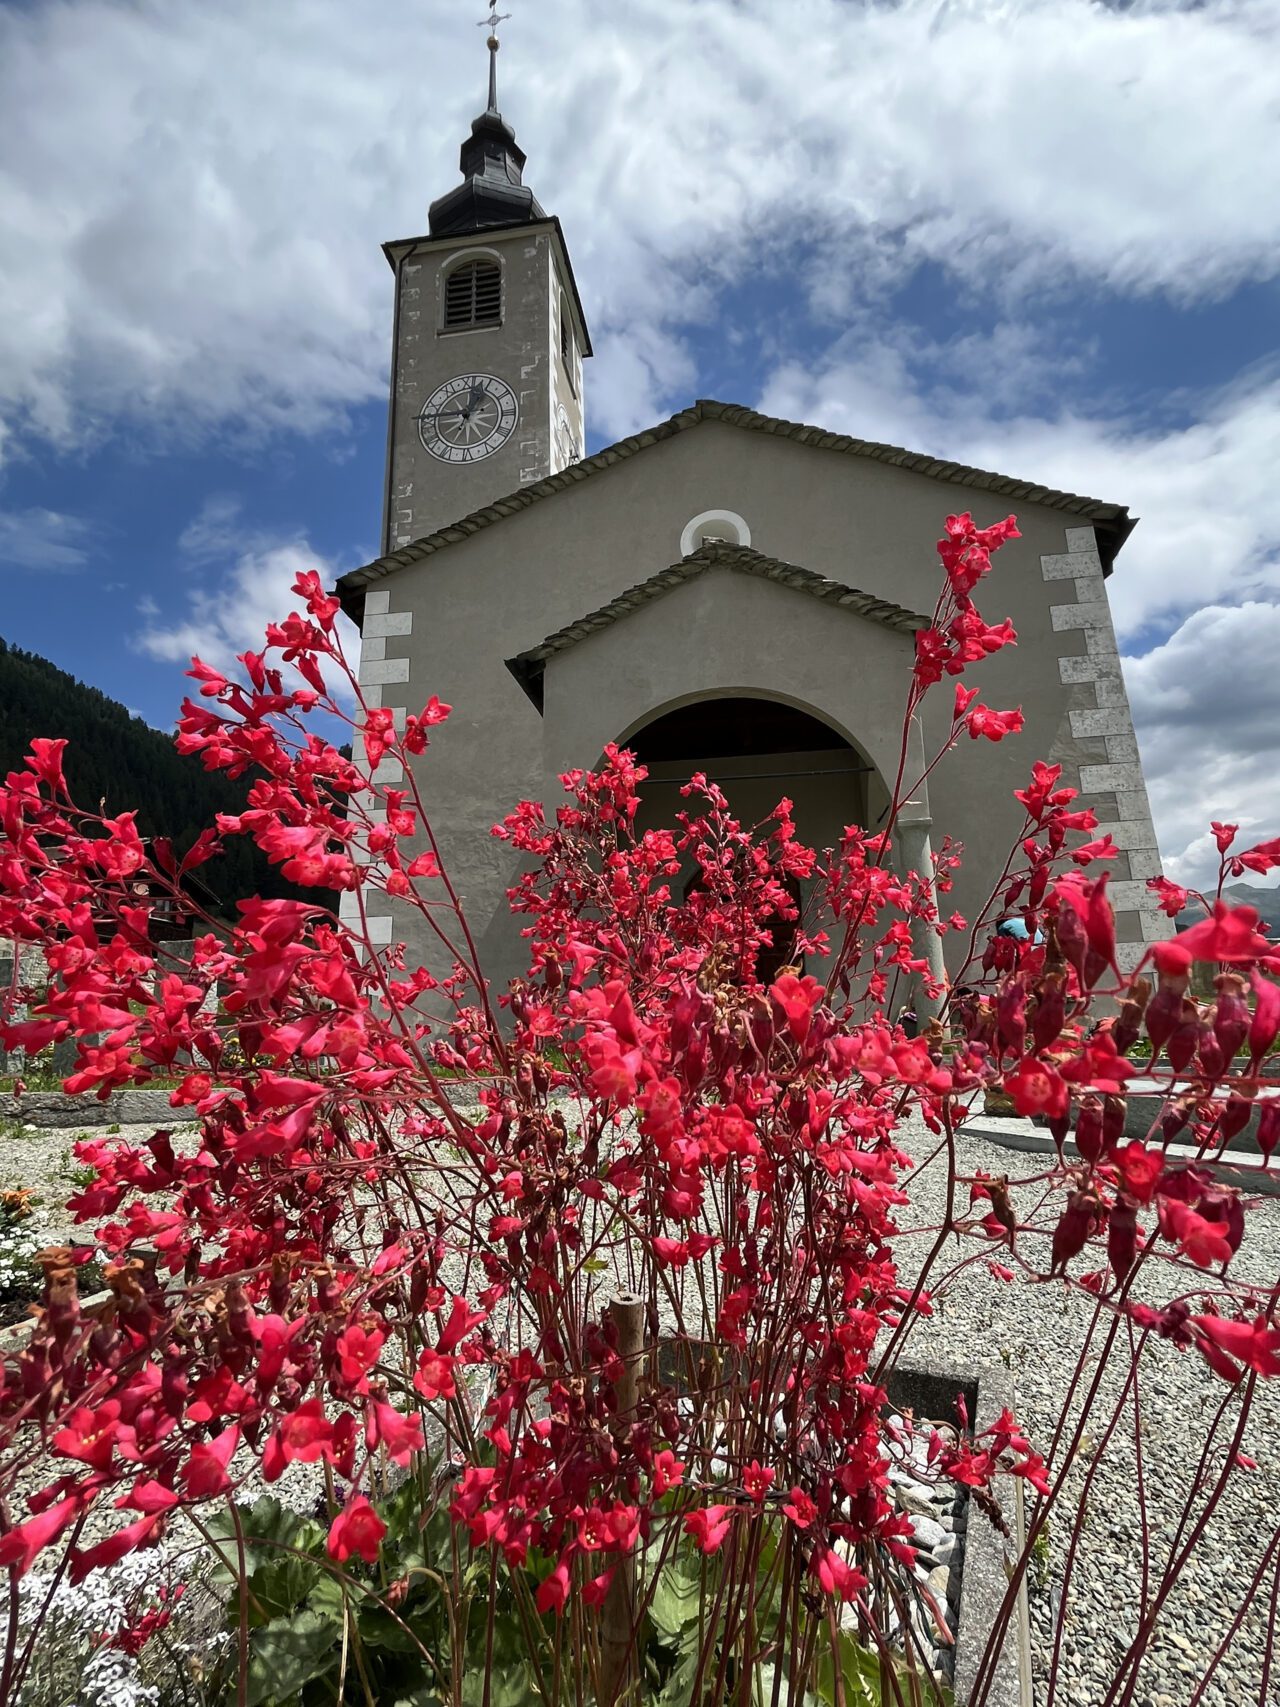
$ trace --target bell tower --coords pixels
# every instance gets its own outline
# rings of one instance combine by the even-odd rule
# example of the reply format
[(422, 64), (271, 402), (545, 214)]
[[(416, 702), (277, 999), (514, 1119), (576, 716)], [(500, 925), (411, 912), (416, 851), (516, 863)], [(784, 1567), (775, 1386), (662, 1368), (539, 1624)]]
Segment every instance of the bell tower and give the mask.
[(546, 214), (522, 176), (526, 158), (497, 105), (498, 16), (495, 9), (487, 20), (489, 64), (488, 100), (460, 151), (461, 183), (429, 206), (428, 234), (383, 245), (396, 280), (382, 552), (390, 553), (570, 464), (585, 453), (582, 361), (591, 355), (590, 339), (559, 220)]

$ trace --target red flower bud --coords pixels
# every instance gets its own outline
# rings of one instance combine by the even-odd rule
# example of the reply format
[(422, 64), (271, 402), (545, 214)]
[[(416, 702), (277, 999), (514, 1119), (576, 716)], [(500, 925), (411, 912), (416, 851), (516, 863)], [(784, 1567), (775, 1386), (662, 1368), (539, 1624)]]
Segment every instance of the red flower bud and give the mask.
[(1091, 1166), (1099, 1160), (1103, 1152), (1104, 1144), (1102, 1105), (1098, 1098), (1091, 1096), (1085, 1098), (1080, 1107), (1077, 1117), (1075, 1133), (1075, 1142), (1080, 1154)]
[(1123, 1283), (1135, 1261), (1138, 1237), (1136, 1210), (1132, 1204), (1120, 1200), (1111, 1210), (1108, 1231), (1108, 1259), (1118, 1282)]
[(1060, 974), (1048, 974), (1041, 982), (1032, 1019), (1033, 1042), (1037, 1050), (1043, 1049), (1056, 1040), (1061, 1032), (1065, 1017), (1065, 978)]
[(1280, 1101), (1273, 1099), (1265, 1103), (1260, 1111), (1257, 1138), (1258, 1147), (1267, 1161), (1280, 1143)]
[(1222, 1143), (1227, 1143), (1247, 1126), (1252, 1115), (1254, 1106), (1251, 1100), (1233, 1091), (1223, 1108), (1219, 1121), (1219, 1138)]
[(1248, 1006), (1243, 994), (1244, 981), (1237, 973), (1222, 973), (1215, 981), (1219, 993), (1214, 1009), (1212, 1022), (1216, 1039), (1228, 1064), (1240, 1048), (1249, 1029), (1250, 1017)]
[(1280, 1029), (1280, 986), (1256, 972), (1251, 976), (1256, 1000), (1248, 1037), (1248, 1045), (1253, 1062), (1256, 1066), (1272, 1046)]

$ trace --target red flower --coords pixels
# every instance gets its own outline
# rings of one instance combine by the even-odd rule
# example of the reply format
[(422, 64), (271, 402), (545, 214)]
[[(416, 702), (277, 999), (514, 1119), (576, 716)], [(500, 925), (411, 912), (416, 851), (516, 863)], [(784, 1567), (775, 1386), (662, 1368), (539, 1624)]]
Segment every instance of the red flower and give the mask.
[(769, 1488), (775, 1479), (776, 1472), (771, 1468), (762, 1467), (757, 1461), (753, 1460), (742, 1473), (743, 1486), (749, 1497), (756, 1502), (763, 1502)]
[(854, 1600), (867, 1581), (863, 1574), (843, 1559), (833, 1548), (816, 1548), (811, 1565), (811, 1571), (825, 1592), (842, 1600)]
[(369, 1328), (354, 1322), (338, 1337), (337, 1346), (341, 1382), (359, 1392), (367, 1391), (367, 1375), (375, 1365), (387, 1336), (385, 1330), (379, 1326)]
[(1212, 916), (1182, 933), (1177, 940), (1177, 946), (1195, 960), (1219, 963), (1245, 963), (1253, 961), (1272, 952), (1272, 946), (1257, 930), (1259, 915), (1256, 909), (1246, 906), (1231, 908), (1220, 900), (1215, 902)]
[(732, 1522), (734, 1508), (723, 1505), (712, 1505), (689, 1512), (684, 1519), (685, 1530), (692, 1537), (703, 1552), (709, 1554), (719, 1549), (727, 1535)]
[(332, 1523), (327, 1540), (327, 1548), (331, 1556), (343, 1563), (355, 1553), (371, 1565), (376, 1563), (381, 1542), (387, 1531), (386, 1526), (364, 1495), (357, 1495)]
[(365, 1435), (367, 1448), (371, 1451), (381, 1445), (392, 1461), (402, 1466), (407, 1466), (414, 1452), (422, 1450), (424, 1445), (422, 1417), (418, 1414), (403, 1415), (384, 1401), (375, 1399), (367, 1414)]
[(92, 1570), (114, 1564), (127, 1555), (159, 1539), (159, 1529), (163, 1519), (158, 1515), (147, 1515), (118, 1530), (94, 1546), (84, 1550), (73, 1550), (70, 1559), (70, 1577), (73, 1584), (81, 1582)]
[(456, 1396), (456, 1389), (453, 1373), (455, 1359), (429, 1348), (420, 1355), (413, 1385), (426, 1400), (450, 1399)]
[(544, 1614), (553, 1610), (558, 1615), (563, 1611), (569, 1592), (569, 1564), (563, 1558), (539, 1587), (536, 1597), (536, 1605), (539, 1612)]
[(77, 1492), (66, 1496), (0, 1537), (0, 1566), (16, 1566), (20, 1577), (27, 1572), (37, 1554), (57, 1539), (85, 1508), (92, 1496)]
[[(1204, 1341), (1208, 1341), (1238, 1363), (1264, 1377), (1280, 1376), (1280, 1330), (1261, 1315), (1251, 1324), (1210, 1315), (1200, 1315), (1191, 1317), (1191, 1322), (1199, 1332), (1200, 1350), (1205, 1351)], [(1210, 1359), (1218, 1373), (1224, 1373), (1223, 1367)], [(1241, 1371), (1237, 1369), (1228, 1379), (1238, 1379)]]
[(998, 711), (982, 706), (976, 706), (968, 714), (966, 727), (971, 738), (976, 739), (981, 736), (997, 743), (1007, 735), (1017, 733), (1022, 729), (1024, 721), (1021, 709), (1017, 708), (1005, 711)]
[(787, 972), (770, 986), (770, 994), (784, 1015), (791, 1037), (801, 1044), (809, 1033), (814, 1011), (823, 1000), (824, 989), (813, 976), (800, 977)]
[(1067, 1114), (1069, 1107), (1069, 1091), (1066, 1082), (1052, 1067), (1034, 1057), (1028, 1056), (1019, 1063), (1017, 1069), (1004, 1078), (1004, 1089), (1013, 1100), (1018, 1113), (1026, 1117), (1043, 1113), (1051, 1118), (1061, 1118)]
[(294, 1412), (283, 1419), (263, 1456), (264, 1475), (268, 1481), (277, 1479), (287, 1465), (295, 1461), (308, 1463), (324, 1460), (332, 1464), (337, 1462), (337, 1443), (334, 1425), (326, 1419), (321, 1399), (314, 1398), (305, 1402)]
[(782, 1506), (783, 1512), (797, 1528), (806, 1529), (817, 1515), (817, 1507), (807, 1493), (797, 1487), (793, 1487), (786, 1502)]
[(1163, 1199), (1160, 1206), (1161, 1224), (1166, 1236), (1179, 1244), (1183, 1254), (1197, 1266), (1206, 1269), (1214, 1265), (1227, 1263), (1233, 1253), (1227, 1223), (1208, 1219), (1184, 1203), (1174, 1200)]
[(227, 1468), (239, 1442), (240, 1434), (238, 1426), (233, 1425), (209, 1442), (193, 1448), (182, 1475), (188, 1496), (193, 1499), (209, 1498), (229, 1491), (232, 1485)]
[(672, 1488), (680, 1485), (684, 1475), (684, 1466), (671, 1451), (664, 1449), (654, 1455), (652, 1470), (653, 1490), (656, 1497), (660, 1497)]
[(1148, 1150), (1140, 1141), (1134, 1140), (1122, 1148), (1116, 1150), (1111, 1158), (1118, 1172), (1120, 1185), (1138, 1202), (1144, 1204), (1150, 1203), (1164, 1167), (1163, 1157), (1158, 1151)]

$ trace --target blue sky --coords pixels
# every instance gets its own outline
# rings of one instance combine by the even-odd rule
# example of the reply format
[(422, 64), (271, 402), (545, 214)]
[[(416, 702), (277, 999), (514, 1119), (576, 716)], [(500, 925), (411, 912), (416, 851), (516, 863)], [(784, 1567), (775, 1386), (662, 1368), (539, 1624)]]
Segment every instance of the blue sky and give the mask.
[[(529, 155), (528, 179), (565, 224), (598, 351), (587, 377), (591, 449), (709, 395), (1129, 504), (1142, 518), (1111, 587), (1162, 842), (1174, 872), (1203, 876), (1210, 815), (1280, 831), (1274, 731), (1280, 727), (1280, 105), (1274, 98), (1280, 15), (1272, 0), (1110, 5), (1074, 0), (901, 1), (637, 0), (606, 10), (579, 0), (513, 0), (502, 58), (502, 104)], [(182, 696), (181, 661), (193, 646), (224, 655), (250, 641), (304, 561), (336, 574), (377, 549), (391, 281), (378, 243), (423, 229), (426, 203), (455, 182), (457, 147), (484, 89), (482, 9), (444, 0), (225, 0), (219, 5), (32, 0), (0, 8), (0, 628), (165, 726)]]

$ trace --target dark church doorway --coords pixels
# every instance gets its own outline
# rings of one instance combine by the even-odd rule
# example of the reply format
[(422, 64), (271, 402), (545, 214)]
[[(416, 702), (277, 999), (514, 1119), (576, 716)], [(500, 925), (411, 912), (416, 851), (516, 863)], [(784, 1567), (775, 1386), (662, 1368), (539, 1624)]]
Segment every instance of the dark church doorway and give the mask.
[(818, 849), (838, 845), (847, 825), (873, 826), (887, 797), (876, 767), (842, 734), (812, 712), (781, 701), (749, 696), (720, 696), (693, 701), (665, 711), (620, 739), (650, 771), (642, 787), (638, 829), (672, 825), (685, 804), (679, 787), (700, 770), (722, 788), (736, 817), (748, 827), (764, 819), (784, 796), (792, 801), (798, 839)]

